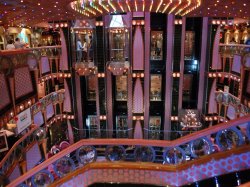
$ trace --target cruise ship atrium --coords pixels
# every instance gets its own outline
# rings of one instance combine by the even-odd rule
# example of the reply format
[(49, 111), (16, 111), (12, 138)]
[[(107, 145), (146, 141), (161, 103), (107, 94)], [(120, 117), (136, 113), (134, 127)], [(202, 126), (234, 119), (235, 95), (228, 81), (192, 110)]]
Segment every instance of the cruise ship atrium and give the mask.
[(46, 186), (59, 187), (151, 187), (155, 186), (166, 187), (250, 187), (250, 24), (249, 0), (84, 0), (0, 0), (0, 186), (15, 187), (41, 187)]

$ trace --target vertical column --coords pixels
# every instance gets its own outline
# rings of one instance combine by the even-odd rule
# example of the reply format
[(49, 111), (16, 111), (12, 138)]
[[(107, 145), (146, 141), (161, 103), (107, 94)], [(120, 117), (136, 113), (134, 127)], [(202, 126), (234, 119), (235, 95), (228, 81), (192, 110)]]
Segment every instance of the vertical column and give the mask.
[[(147, 12), (145, 14), (145, 53), (144, 76), (145, 74), (144, 79), (144, 128), (149, 129), (148, 127), (149, 123), (149, 111), (150, 101), (149, 97), (150, 81), (150, 14), (151, 13)], [(148, 137), (148, 132), (144, 132), (144, 138), (147, 139)]]
[(95, 87), (96, 97), (96, 114), (98, 121), (97, 119), (98, 127), (98, 133), (100, 133), (100, 107), (99, 96), (98, 81), (98, 77), (96, 73), (95, 77), (95, 81), (96, 89)]
[(106, 71), (106, 87), (107, 85), (106, 90), (106, 94), (107, 110), (107, 121), (108, 125), (107, 129), (109, 130), (108, 135), (109, 139), (110, 138), (112, 137), (113, 123), (113, 110), (112, 93), (112, 75), (110, 71)]
[(174, 40), (173, 42), (174, 36), (174, 16), (173, 14), (169, 14), (167, 18), (167, 41), (166, 46), (167, 50), (166, 67), (166, 73), (165, 92), (165, 105), (164, 124), (164, 139), (168, 139), (170, 138), (170, 134), (166, 132), (171, 130), (171, 119), (170, 121), (171, 116), (171, 112), (172, 96), (172, 81), (173, 83), (172, 77), (173, 69), (172, 71), (173, 53), (173, 46)]
[(202, 33), (201, 50), (201, 54), (200, 67), (199, 82), (198, 99), (197, 109), (200, 111), (202, 111), (203, 103), (204, 92), (205, 78), (205, 68), (207, 52), (207, 46), (208, 28), (208, 17), (204, 17), (203, 19), (202, 28)]
[(77, 110), (77, 117), (80, 131), (79, 129), (79, 137), (81, 138), (85, 137), (85, 131), (81, 130), (86, 128), (83, 127), (83, 117), (82, 115), (83, 113), (81, 97), (81, 91), (80, 78), (78, 74), (76, 72), (75, 74), (75, 85), (76, 97), (75, 102), (76, 100)]
[[(128, 125), (128, 129), (132, 129), (133, 127), (133, 118), (132, 120), (133, 114), (133, 86), (132, 73), (129, 71), (127, 76), (128, 90), (127, 102), (128, 110), (128, 122), (127, 120)], [(130, 130), (129, 131), (129, 138), (132, 138), (133, 133), (132, 132), (134, 131)]]
[(182, 109), (183, 92), (183, 85), (184, 69), (184, 54), (185, 40), (186, 24), (186, 19), (184, 16), (182, 19), (182, 33), (181, 50), (180, 67), (180, 71), (179, 88), (179, 93), (178, 106), (178, 110)]

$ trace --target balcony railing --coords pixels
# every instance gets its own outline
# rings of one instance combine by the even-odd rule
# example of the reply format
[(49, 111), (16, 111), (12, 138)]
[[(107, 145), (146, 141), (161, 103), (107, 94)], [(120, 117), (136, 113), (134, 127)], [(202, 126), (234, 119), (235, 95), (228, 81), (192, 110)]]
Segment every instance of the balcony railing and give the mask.
[(220, 45), (220, 50), (219, 50), (222, 55), (224, 56), (233, 57), (234, 53), (235, 54), (243, 55), (250, 52), (250, 45), (238, 44), (220, 44), (219, 47)]
[[(70, 176), (74, 173), (83, 184), (84, 181), (84, 186), (90, 185), (92, 178), (98, 178), (96, 173), (91, 179), (86, 178), (78, 171), (87, 170), (94, 175), (93, 172), (99, 173), (99, 170), (107, 169), (101, 173), (109, 172), (109, 169), (119, 168), (117, 176), (115, 180), (124, 180), (119, 177), (120, 173), (127, 171), (133, 173), (139, 169), (144, 175), (144, 170), (149, 170), (148, 163), (154, 164), (154, 177), (163, 176), (173, 175), (173, 180), (161, 180), (163, 185), (172, 185), (177, 186), (219, 175), (248, 168), (250, 168), (250, 162), (248, 162), (249, 155), (250, 123), (250, 115), (244, 117), (211, 127), (194, 133), (173, 141), (148, 140), (138, 139), (83, 139), (55, 155), (41, 164), (37, 166), (12, 182), (9, 186), (14, 186), (23, 185), (30, 186), (49, 185), (58, 180)], [(203, 168), (210, 168), (215, 168), (213, 172), (205, 172)], [(227, 166), (224, 162), (228, 163), (232, 162), (234, 165)], [(225, 157), (229, 157), (234, 161), (227, 161)], [(188, 165), (182, 169), (181, 164)], [(105, 165), (106, 162), (109, 162), (110, 166)], [(176, 179), (177, 175), (183, 179)], [(67, 181), (64, 180), (65, 186), (67, 186)], [(108, 173), (106, 178), (110, 177)], [(112, 177), (112, 170), (110, 174)], [(192, 177), (194, 174), (196, 177)]]

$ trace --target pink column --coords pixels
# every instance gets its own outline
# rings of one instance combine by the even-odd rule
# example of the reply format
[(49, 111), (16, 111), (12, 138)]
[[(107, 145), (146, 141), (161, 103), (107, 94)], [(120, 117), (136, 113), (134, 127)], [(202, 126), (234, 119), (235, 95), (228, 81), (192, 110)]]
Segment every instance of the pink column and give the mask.
[(186, 24), (186, 19), (184, 16), (182, 19), (182, 34), (181, 38), (182, 36), (181, 47), (181, 51), (180, 66), (180, 70), (179, 87), (179, 91), (178, 106), (178, 110), (182, 109), (183, 89), (183, 82), (184, 66), (184, 50), (185, 40), (185, 36), (186, 28), (185, 30)]
[[(133, 128), (133, 119), (132, 121), (133, 113), (133, 85), (132, 74), (130, 71), (127, 76), (128, 92), (127, 100), (128, 114), (128, 127), (129, 129)], [(132, 138), (132, 131), (129, 131), (129, 138)]]
[(208, 26), (208, 17), (204, 17), (203, 19), (202, 32), (201, 50), (200, 70), (199, 81), (198, 98), (198, 102), (197, 109), (201, 111), (202, 110), (203, 102), (204, 93), (205, 75), (205, 70), (206, 58), (207, 52), (206, 54), (207, 48), (207, 44)]
[[(76, 97), (75, 101), (76, 99), (77, 109), (77, 115), (78, 125), (79, 129), (85, 129), (85, 127), (83, 125), (83, 119), (82, 112), (83, 112), (81, 97), (81, 91), (80, 78), (78, 74), (76, 72), (75, 75), (75, 79), (76, 93)], [(85, 131), (81, 130), (79, 131), (80, 137), (81, 138), (85, 137)]]
[[(173, 57), (173, 52), (174, 26), (174, 16), (173, 14), (169, 14), (167, 18), (167, 45), (166, 43), (167, 48), (166, 71), (165, 93), (165, 106), (164, 125), (164, 131), (168, 131), (171, 130), (171, 119), (170, 121), (171, 115), (172, 97), (172, 75), (173, 71), (171, 67), (172, 67)], [(164, 139), (169, 139), (169, 133), (165, 132), (164, 135)]]
[[(144, 75), (145, 73), (144, 80), (144, 128), (148, 129), (149, 119), (149, 111), (150, 101), (149, 97), (150, 81), (150, 13), (148, 12), (146, 13), (145, 14), (145, 43), (145, 54)], [(148, 137), (148, 136), (147, 132), (144, 132), (144, 138), (147, 139)]]
[(95, 77), (96, 89), (95, 87), (96, 97), (96, 112), (97, 118), (98, 120), (97, 119), (98, 126), (98, 130), (100, 130), (100, 109), (99, 94), (98, 81), (98, 77), (96, 73)]
[(110, 130), (108, 134), (108, 137), (112, 137), (113, 123), (113, 110), (112, 93), (112, 76), (111, 72), (107, 70), (106, 75), (107, 75), (106, 82), (106, 93), (107, 93), (106, 97), (107, 115), (107, 120), (108, 126), (108, 130)]

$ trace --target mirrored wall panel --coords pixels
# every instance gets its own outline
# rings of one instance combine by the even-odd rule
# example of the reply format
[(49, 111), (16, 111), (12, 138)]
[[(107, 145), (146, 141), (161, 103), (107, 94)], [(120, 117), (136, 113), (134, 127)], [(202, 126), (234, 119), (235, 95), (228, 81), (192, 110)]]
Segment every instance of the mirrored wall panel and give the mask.
[(116, 76), (116, 100), (119, 101), (126, 101), (127, 99), (127, 76)]
[(193, 59), (194, 51), (195, 36), (195, 32), (193, 31), (186, 31), (185, 36), (184, 52), (184, 56), (185, 60), (189, 60)]
[(161, 99), (162, 91), (162, 75), (156, 74), (152, 74), (151, 76), (151, 80), (150, 95), (150, 101), (161, 101), (162, 97)]
[(163, 31), (151, 31), (151, 60), (163, 60)]

